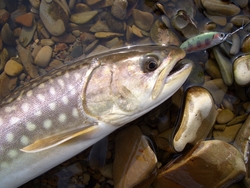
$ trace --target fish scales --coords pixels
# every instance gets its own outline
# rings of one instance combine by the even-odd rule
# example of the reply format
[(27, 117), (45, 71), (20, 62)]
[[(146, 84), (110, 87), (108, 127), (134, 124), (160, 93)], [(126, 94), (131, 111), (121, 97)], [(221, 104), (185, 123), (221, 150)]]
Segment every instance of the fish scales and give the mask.
[[(141, 46), (137, 47), (124, 48), (81, 60), (76, 60), (71, 64), (64, 67), (34, 81), (20, 89), (8, 97), (1, 103), (0, 110), (0, 186), (16, 187), (39, 175), (49, 169), (75, 155), (93, 144), (121, 126), (139, 117), (166, 100), (181, 86), (188, 76), (191, 70), (191, 65), (187, 64), (182, 66), (177, 73), (170, 76), (169, 83), (162, 83), (163, 77), (165, 82), (165, 80), (177, 61), (181, 59), (185, 56), (185, 52), (179, 48), (175, 47), (147, 46)], [(145, 71), (144, 67), (144, 63), (153, 62), (152, 57), (158, 61), (158, 68), (152, 71)], [(151, 94), (154, 89), (160, 90), (156, 99), (151, 99)], [(169, 84), (170, 89), (165, 93), (165, 84)], [(147, 99), (148, 103), (144, 104)]]

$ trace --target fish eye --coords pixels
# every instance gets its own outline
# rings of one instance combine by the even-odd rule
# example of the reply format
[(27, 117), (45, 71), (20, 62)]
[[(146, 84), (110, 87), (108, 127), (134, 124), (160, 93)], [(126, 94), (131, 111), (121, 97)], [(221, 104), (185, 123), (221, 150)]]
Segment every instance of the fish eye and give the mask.
[(225, 37), (225, 33), (220, 33), (219, 36), (220, 38), (224, 38)]
[(149, 72), (153, 71), (157, 69), (159, 65), (158, 62), (158, 58), (154, 56), (147, 56), (146, 58), (145, 56), (144, 62), (144, 66), (143, 64), (144, 70), (145, 72)]

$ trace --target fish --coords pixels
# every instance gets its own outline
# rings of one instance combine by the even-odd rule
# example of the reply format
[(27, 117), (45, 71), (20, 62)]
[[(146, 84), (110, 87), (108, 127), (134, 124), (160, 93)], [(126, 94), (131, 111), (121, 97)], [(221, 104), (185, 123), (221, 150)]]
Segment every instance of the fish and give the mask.
[(59, 69), (53, 71), (42, 77), (38, 78), (14, 92), (2, 101), (0, 107), (0, 187), (17, 187), (36, 177), (77, 154), (89, 147), (122, 126), (132, 121), (148, 112), (159, 105), (174, 94), (183, 84), (188, 77), (192, 69), (192, 63), (178, 62), (186, 56), (185, 51), (175, 46), (142, 45), (144, 46), (128, 46), (123, 48), (102, 53), (82, 59), (77, 59), (71, 62)]

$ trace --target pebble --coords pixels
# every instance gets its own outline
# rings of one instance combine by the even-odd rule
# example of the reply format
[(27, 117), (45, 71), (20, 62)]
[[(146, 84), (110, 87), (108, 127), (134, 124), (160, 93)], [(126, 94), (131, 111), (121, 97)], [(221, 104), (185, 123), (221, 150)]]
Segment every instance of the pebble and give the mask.
[(7, 75), (7, 74), (3, 72), (2, 74), (1, 72), (0, 79), (0, 100), (1, 100), (9, 94), (10, 94), (11, 90), (16, 87), (17, 79), (17, 77), (12, 77), (12, 78)]
[(113, 178), (113, 163), (108, 163), (110, 164), (106, 164), (100, 171), (101, 174), (105, 177), (111, 179)]
[(31, 27), (33, 22), (33, 14), (29, 12), (29, 13), (24, 14), (19, 16), (15, 18), (15, 22), (22, 25), (27, 27)]
[(247, 36), (244, 40), (242, 46), (241, 47), (241, 51), (245, 53), (249, 53), (250, 51), (250, 36)]
[(250, 68), (249, 70), (250, 62), (250, 55), (245, 55), (240, 57), (235, 60), (233, 65), (234, 71), (234, 78), (236, 83), (243, 86), (249, 83), (250, 81)]
[(8, 23), (5, 23), (2, 28), (1, 30), (1, 34), (3, 42), (8, 45), (11, 46), (15, 46), (16, 44), (15, 37), (11, 29), (10, 28)]
[(205, 69), (208, 73), (213, 79), (222, 78), (221, 71), (220, 73), (219, 67), (215, 60), (211, 59), (209, 59), (205, 64)]
[(231, 142), (233, 142), (239, 130), (242, 126), (242, 124), (237, 124), (230, 126), (226, 126), (224, 130), (220, 131), (222, 130), (214, 130), (213, 133), (213, 137), (215, 140), (219, 140), (230, 143)]
[(91, 6), (92, 5), (93, 5), (101, 1), (102, 0), (86, 0), (86, 4)]
[(124, 32), (124, 23), (120, 20), (115, 17), (110, 13), (107, 13), (105, 17), (106, 22), (108, 26), (112, 32), (122, 32), (120, 33)]
[(52, 61), (51, 62), (49, 65), (49, 67), (56, 69), (60, 68), (61, 67), (65, 65), (59, 60), (56, 59)]
[(80, 162), (75, 162), (77, 163), (71, 164), (69, 167), (68, 165), (66, 169), (68, 169), (66, 170), (72, 173), (77, 175), (81, 175), (83, 172), (83, 170)]
[(106, 32), (110, 31), (110, 30), (107, 24), (106, 25), (106, 21), (104, 21), (98, 20), (90, 29), (89, 31), (94, 33), (99, 32)]
[(0, 52), (0, 72), (2, 72), (6, 63), (7, 62), (9, 58), (9, 54), (6, 48), (3, 48)]
[(234, 118), (226, 124), (228, 125), (228, 126), (240, 123), (244, 121), (245, 121), (248, 116), (248, 114), (244, 114), (240, 116), (238, 116)]
[(214, 104), (213, 99), (210, 93), (205, 89), (201, 87), (191, 87), (187, 92), (185, 100), (185, 105), (182, 119), (178, 130), (174, 137), (173, 142), (174, 149), (178, 152), (182, 151), (188, 143), (194, 145), (198, 142), (206, 138), (211, 130), (211, 129), (215, 122), (217, 114), (217, 111)]
[(112, 3), (111, 11), (112, 15), (121, 20), (124, 20), (126, 18), (127, 12), (128, 3), (127, 0), (115, 0), (113, 4)]
[(66, 10), (62, 7), (60, 2), (58, 0), (54, 0), (50, 3), (47, 3), (46, 0), (42, 0), (40, 5), (39, 14), (42, 21), (44, 25), (51, 35), (55, 36), (59, 36), (63, 34), (65, 32), (68, 22), (68, 14)]
[(29, 27), (27, 27), (23, 26), (19, 37), (19, 41), (22, 46), (25, 47), (29, 44), (30, 44), (30, 43), (33, 38), (34, 34), (36, 30), (36, 24), (34, 20), (33, 19), (33, 24)]
[(227, 187), (243, 178), (246, 172), (245, 165), (241, 155), (237, 149), (231, 145), (225, 142), (218, 140), (211, 140), (209, 141), (203, 141), (194, 146), (189, 152), (182, 155), (176, 160), (172, 162), (172, 164), (168, 164), (162, 167), (153, 184), (154, 188), (171, 187), (202, 187), (206, 188), (217, 187)]
[(57, 37), (55, 36), (51, 37), (52, 40), (57, 43), (74, 43), (76, 41), (76, 37), (70, 33), (65, 33), (62, 35)]
[(142, 38), (143, 37), (141, 29), (140, 29), (134, 25), (133, 24), (132, 29), (133, 34), (137, 36), (138, 37)]
[(95, 32), (95, 37), (98, 38), (109, 38), (122, 36), (125, 35), (121, 33), (107, 32), (97, 32), (96, 34)]
[(134, 20), (136, 26), (141, 29), (145, 31), (149, 31), (150, 30), (152, 26), (154, 21), (154, 17), (151, 13), (147, 12), (144, 12), (137, 9), (133, 9), (132, 12), (132, 13)]
[(115, 157), (113, 165), (113, 179), (115, 188), (124, 187), (132, 187), (138, 184), (151, 177), (152, 177), (152, 171), (156, 170), (156, 166), (157, 160), (155, 155), (148, 144), (148, 142), (142, 134), (138, 126), (131, 126), (119, 132), (116, 136), (115, 145)]
[(6, 23), (8, 20), (10, 16), (9, 12), (4, 9), (0, 9), (0, 24), (2, 24), (2, 25)]
[(74, 58), (81, 56), (83, 53), (83, 47), (79, 45), (78, 45), (74, 47), (73, 48), (70, 54), (70, 55)]
[(88, 22), (92, 19), (97, 15), (98, 11), (85, 11), (87, 12), (83, 12), (72, 14), (70, 18), (70, 21), (77, 24), (84, 24)]
[(91, 9), (88, 5), (81, 3), (80, 3), (76, 4), (76, 6), (74, 8), (74, 12), (78, 13), (82, 12), (91, 11)]
[(44, 68), (47, 66), (48, 66), (49, 63), (51, 58), (53, 49), (52, 48), (48, 46), (44, 46), (44, 48), (43, 46), (37, 54), (34, 60), (34, 64)]
[(34, 9), (39, 9), (40, 4), (40, 0), (29, 0), (30, 4), (31, 2), (32, 7), (36, 8)]
[(53, 46), (55, 43), (50, 39), (41, 39), (40, 43), (41, 43), (42, 46)]
[(11, 60), (8, 60), (4, 68), (4, 71), (7, 75), (12, 76), (18, 76), (23, 70), (23, 66), (19, 63), (14, 60), (10, 59)]
[(235, 116), (233, 112), (227, 109), (222, 109), (219, 113), (216, 119), (217, 123), (221, 124), (225, 124), (232, 120)]

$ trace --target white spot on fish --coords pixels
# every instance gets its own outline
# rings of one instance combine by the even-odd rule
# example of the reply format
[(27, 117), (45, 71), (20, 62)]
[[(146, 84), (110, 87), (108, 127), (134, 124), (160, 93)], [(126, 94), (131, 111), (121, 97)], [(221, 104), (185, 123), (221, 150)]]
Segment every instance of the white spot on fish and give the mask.
[(4, 124), (3, 123), (3, 121), (1, 117), (0, 119), (0, 125)]
[(42, 83), (37, 87), (41, 89), (45, 87), (45, 85), (46, 84)]
[(53, 83), (55, 81), (53, 79), (49, 79), (49, 83)]
[(42, 94), (38, 94), (37, 97), (37, 99), (41, 101), (42, 102), (46, 101), (45, 100), (45, 98)]
[(26, 125), (26, 129), (30, 131), (34, 131), (36, 129), (36, 125), (30, 122), (29, 121)]
[(2, 162), (1, 164), (1, 168), (8, 168), (9, 166), (7, 162)]
[(29, 144), (30, 141), (28, 137), (24, 135), (23, 135), (20, 140), (21, 144), (25, 146)]
[(71, 95), (75, 95), (76, 94), (76, 90), (74, 89), (73, 88), (70, 92)]
[(18, 151), (13, 149), (9, 150), (10, 151), (6, 154), (11, 158), (13, 158), (17, 157), (18, 153)]
[(16, 107), (14, 106), (9, 107), (9, 106), (5, 108), (5, 112), (8, 113), (12, 112), (12, 111), (16, 110)]
[(28, 97), (32, 96), (33, 92), (32, 90), (29, 90), (26, 95), (28, 96), (26, 97)]
[(81, 75), (79, 73), (75, 73), (74, 76), (76, 80), (80, 79)]
[(60, 114), (58, 118), (59, 122), (64, 123), (65, 122), (67, 117), (66, 114), (62, 113), (63, 114)]
[(46, 129), (50, 129), (52, 125), (52, 121), (50, 119), (46, 119), (43, 123), (43, 127)]
[(69, 73), (67, 72), (69, 71), (65, 72), (65, 77), (68, 78), (70, 77)]
[(76, 118), (79, 116), (78, 111), (76, 108), (73, 108), (72, 113), (72, 115)]
[(55, 95), (56, 93), (55, 89), (56, 88), (52, 87), (49, 89), (49, 93), (52, 95)]
[(20, 119), (20, 118), (15, 117), (11, 117), (10, 119), (10, 123), (11, 125), (16, 123), (21, 120)]
[(68, 103), (68, 99), (65, 95), (62, 99), (62, 101), (66, 106)]
[(69, 84), (68, 86), (68, 90), (72, 90), (74, 87), (73, 86)]
[(53, 112), (56, 108), (56, 104), (54, 102), (49, 104), (49, 107)]
[(14, 135), (11, 133), (7, 133), (5, 137), (6, 141), (8, 142), (12, 142), (14, 138)]
[(42, 114), (42, 112), (40, 111), (38, 111), (34, 113), (35, 116), (40, 117)]
[(24, 112), (28, 112), (29, 110), (29, 104), (27, 103), (23, 103), (21, 106), (21, 107)]
[(58, 82), (61, 87), (64, 88), (64, 84), (65, 85), (63, 80), (62, 79), (58, 79)]
[(7, 103), (9, 103), (13, 101), (15, 99), (11, 97), (7, 100)]

